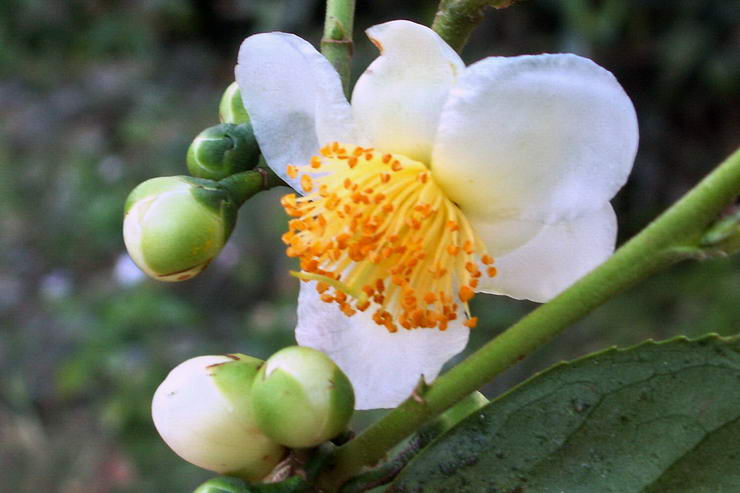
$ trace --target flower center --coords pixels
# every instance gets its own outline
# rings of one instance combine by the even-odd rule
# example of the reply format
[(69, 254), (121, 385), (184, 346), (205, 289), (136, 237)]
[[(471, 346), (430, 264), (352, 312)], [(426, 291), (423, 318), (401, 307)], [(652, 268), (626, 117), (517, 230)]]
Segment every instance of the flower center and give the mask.
[[(424, 164), (399, 155), (381, 154), (372, 149), (334, 143), (327, 146), (305, 166), (288, 166), (288, 176), (299, 179), (306, 196), (285, 195), (281, 203), (291, 219), (282, 240), (288, 245), (287, 256), (299, 258), (302, 272), (293, 274), (305, 281), (317, 281), (316, 288), (324, 302), (338, 304), (344, 315), (351, 316), (358, 311), (373, 310), (373, 321), (396, 333), (399, 325), (407, 329), (424, 328), (446, 329), (449, 322), (456, 319), (460, 302), (469, 316), (468, 304), (482, 275), (496, 276), (492, 257), (486, 254), (485, 247), (457, 206), (446, 197)], [(463, 323), (470, 328), (476, 326), (477, 318), (472, 316)]]

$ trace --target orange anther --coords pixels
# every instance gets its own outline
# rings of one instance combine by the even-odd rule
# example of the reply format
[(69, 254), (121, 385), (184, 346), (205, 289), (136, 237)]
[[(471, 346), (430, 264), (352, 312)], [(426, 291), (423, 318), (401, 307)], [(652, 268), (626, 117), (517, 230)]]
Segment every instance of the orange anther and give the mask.
[(313, 188), (313, 182), (311, 176), (307, 174), (303, 174), (301, 178), (301, 186), (303, 190), (307, 193), (311, 192)]
[(472, 317), (464, 322), (462, 324), (471, 329), (476, 327), (478, 322), (478, 317)]
[(475, 294), (473, 290), (468, 286), (464, 286), (459, 289), (459, 297), (461, 301), (466, 302), (473, 298)]
[(494, 263), (494, 258), (487, 254), (484, 254), (481, 258), (481, 262), (485, 265), (490, 265)]
[(495, 277), (497, 274), (497, 269), (494, 267), (491, 267), (487, 268), (487, 275), (490, 277)]
[(286, 168), (286, 172), (288, 176), (292, 179), (295, 179), (297, 176), (299, 171), (297, 167), (291, 164), (288, 164)]

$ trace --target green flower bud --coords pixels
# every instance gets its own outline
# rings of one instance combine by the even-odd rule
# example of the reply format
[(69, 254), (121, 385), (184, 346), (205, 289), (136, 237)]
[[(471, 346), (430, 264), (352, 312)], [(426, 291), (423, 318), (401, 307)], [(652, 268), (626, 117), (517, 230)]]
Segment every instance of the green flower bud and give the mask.
[(238, 208), (231, 195), (216, 183), (183, 176), (152, 178), (137, 186), (130, 194), (125, 204), (123, 230), (125, 243), (130, 256), (139, 267), (152, 278), (162, 281), (180, 281), (188, 279), (200, 273), (220, 251), (228, 239), (234, 227)]
[(263, 434), (257, 425), (251, 406), (251, 385), (262, 362), (255, 358), (239, 354), (223, 356), (201, 356), (185, 361), (172, 370), (156, 391), (152, 403), (152, 415), (155, 426), (163, 439), (175, 453), (190, 463), (214, 472), (240, 477), (250, 481), (256, 481), (268, 475), (284, 456), (286, 450)]
[(226, 123), (232, 123), (239, 124), (249, 122), (249, 116), (243, 104), (238, 83), (234, 82), (228, 86), (223, 95), (219, 105), (219, 114), (221, 122)]
[(252, 392), (252, 403), (257, 422), (265, 434), (280, 444), (294, 448), (305, 448), (318, 445), (344, 431), (352, 415), (354, 406), (354, 394), (350, 381), (334, 362), (321, 352), (308, 347), (292, 346), (279, 351), (270, 357), (261, 368), (254, 382)]
[(213, 180), (220, 180), (238, 172), (251, 169), (257, 165), (260, 153), (258, 145), (253, 134), (251, 124), (247, 122), (239, 125), (228, 123), (220, 124), (203, 130), (192, 142), (187, 153), (187, 167), (192, 176)]
[(210, 479), (199, 486), (193, 493), (248, 493), (247, 487), (243, 480), (237, 478), (220, 476)]

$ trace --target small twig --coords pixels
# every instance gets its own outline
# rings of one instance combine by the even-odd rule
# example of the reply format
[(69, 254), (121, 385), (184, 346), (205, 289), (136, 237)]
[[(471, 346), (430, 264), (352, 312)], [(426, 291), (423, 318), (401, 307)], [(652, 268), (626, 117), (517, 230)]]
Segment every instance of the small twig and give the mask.
[(449, 45), (459, 52), (467, 42), (471, 33), (483, 19), (486, 7), (504, 8), (513, 4), (517, 0), (441, 0), (432, 27)]
[(345, 95), (349, 95), (349, 84), (351, 72), (351, 58), (353, 51), (353, 28), (355, 4), (355, 0), (327, 0), (326, 12), (323, 36), (321, 42), (321, 51), (337, 70), (341, 78)]

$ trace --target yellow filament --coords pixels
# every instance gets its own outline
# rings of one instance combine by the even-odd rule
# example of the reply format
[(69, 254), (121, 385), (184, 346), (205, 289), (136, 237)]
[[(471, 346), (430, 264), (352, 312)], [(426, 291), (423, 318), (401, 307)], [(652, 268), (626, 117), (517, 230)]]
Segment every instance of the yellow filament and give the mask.
[[(449, 321), (456, 319), (460, 302), (468, 314), (468, 304), (482, 275), (495, 276), (493, 260), (461, 211), (443, 193), (424, 164), (399, 155), (377, 153), (372, 149), (333, 143), (321, 149), (321, 155), (313, 157), (307, 166), (288, 166), (289, 176), (299, 179), (306, 196), (285, 195), (281, 203), (290, 216), (289, 229), (283, 236), (289, 256), (299, 258), (302, 272), (293, 274), (305, 281), (316, 281), (322, 301), (337, 304), (348, 317), (373, 306), (373, 321), (395, 333), (400, 326), (406, 329), (427, 328), (447, 329)], [(474, 327), (478, 319), (472, 316), (464, 325)]]

